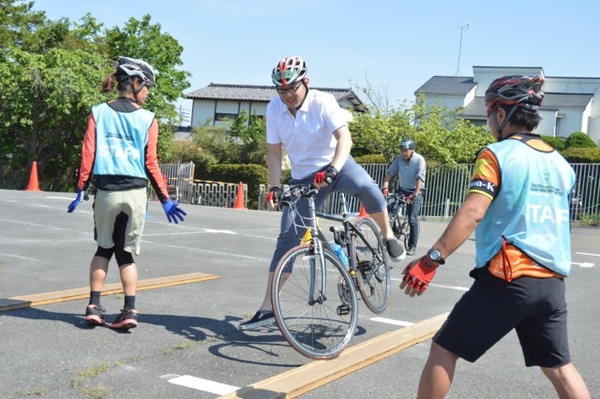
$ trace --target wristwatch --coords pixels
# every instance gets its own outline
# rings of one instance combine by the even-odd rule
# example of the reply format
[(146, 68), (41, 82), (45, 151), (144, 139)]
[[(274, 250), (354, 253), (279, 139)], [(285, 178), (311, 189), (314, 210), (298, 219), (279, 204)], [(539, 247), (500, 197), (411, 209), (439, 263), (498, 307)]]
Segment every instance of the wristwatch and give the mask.
[(445, 264), (445, 260), (443, 259), (439, 250), (432, 248), (427, 252), (426, 256), (431, 260), (434, 262), (442, 265)]

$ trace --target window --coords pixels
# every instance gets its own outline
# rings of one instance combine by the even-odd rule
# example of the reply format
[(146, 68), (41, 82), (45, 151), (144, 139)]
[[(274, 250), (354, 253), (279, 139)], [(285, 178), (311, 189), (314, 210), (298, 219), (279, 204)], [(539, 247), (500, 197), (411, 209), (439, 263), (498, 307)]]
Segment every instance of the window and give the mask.
[(217, 121), (224, 122), (227, 120), (229, 121), (227, 122), (232, 122), (237, 118), (238, 114), (228, 113), (220, 113), (216, 112), (215, 115), (214, 120)]

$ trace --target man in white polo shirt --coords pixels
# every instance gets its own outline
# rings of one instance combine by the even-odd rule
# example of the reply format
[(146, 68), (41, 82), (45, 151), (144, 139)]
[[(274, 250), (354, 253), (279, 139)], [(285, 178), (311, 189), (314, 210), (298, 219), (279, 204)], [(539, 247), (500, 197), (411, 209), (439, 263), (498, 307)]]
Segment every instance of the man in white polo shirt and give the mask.
[[(318, 210), (331, 192), (341, 192), (358, 197), (368, 213), (380, 227), (387, 250), (393, 261), (398, 262), (405, 257), (404, 249), (394, 236), (389, 224), (386, 200), (371, 176), (350, 157), (352, 141), (348, 125), (348, 113), (339, 106), (333, 95), (309, 88), (308, 70), (304, 60), (296, 55), (279, 60), (272, 73), (272, 79), (279, 95), (268, 103), (267, 112), (268, 173), (271, 188), (267, 197), (268, 206), (272, 211), (280, 195), (282, 153), (284, 149), (290, 159), (292, 176), (291, 183), (311, 183), (320, 190), (316, 198), (316, 205)], [(293, 217), (286, 208), (282, 214), (281, 230), (270, 266), (267, 287), (263, 303), (253, 318), (239, 325), (240, 330), (252, 329), (274, 322), (271, 301), (271, 283), (274, 271), (282, 255), (301, 241), (293, 225)], [(307, 204), (301, 201), (297, 208), (300, 214), (307, 216)]]

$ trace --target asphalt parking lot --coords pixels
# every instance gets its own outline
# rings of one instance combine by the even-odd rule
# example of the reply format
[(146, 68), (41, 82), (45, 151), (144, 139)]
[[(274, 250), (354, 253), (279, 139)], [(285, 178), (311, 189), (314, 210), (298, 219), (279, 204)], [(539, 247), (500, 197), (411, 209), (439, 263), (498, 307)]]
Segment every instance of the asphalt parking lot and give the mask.
[[(89, 328), (82, 317), (88, 299), (70, 300), (0, 312), (0, 399), (40, 396), (48, 398), (217, 398), (227, 392), (273, 377), (311, 362), (291, 349), (275, 326), (239, 333), (237, 323), (253, 315), (263, 298), (268, 265), (278, 232), (279, 214), (266, 212), (186, 205), (187, 220), (179, 225), (169, 224), (158, 202), (150, 202), (141, 256), (136, 257), (141, 281), (199, 272), (216, 278), (149, 289), (138, 292), (139, 327), (124, 334), (105, 327)], [(65, 211), (74, 194), (0, 190), (0, 302), (12, 298), (88, 287), (88, 266), (96, 247), (92, 237), (92, 201), (83, 202), (72, 215)], [(600, 397), (599, 338), (600, 323), (596, 295), (600, 286), (600, 229), (573, 228), (573, 271), (567, 282), (572, 358), (595, 397)], [(416, 299), (402, 296), (397, 287), (403, 264), (393, 268), (393, 293), (389, 308), (378, 320), (361, 304), (359, 328), (351, 346), (449, 311), (471, 282), (468, 276), (474, 253), (474, 243), (469, 240), (445, 265), (426, 294)], [(538, 369), (525, 369), (515, 334), (510, 334), (475, 364), (460, 362), (449, 398), (555, 398), (554, 391)], [(429, 344), (427, 340), (302, 395), (301, 398), (413, 398)], [(423, 253), (446, 227), (445, 221), (423, 221), (418, 251)], [(102, 296), (108, 322), (118, 314), (123, 302), (121, 294)], [(119, 284), (117, 266), (112, 262), (106, 284)]]

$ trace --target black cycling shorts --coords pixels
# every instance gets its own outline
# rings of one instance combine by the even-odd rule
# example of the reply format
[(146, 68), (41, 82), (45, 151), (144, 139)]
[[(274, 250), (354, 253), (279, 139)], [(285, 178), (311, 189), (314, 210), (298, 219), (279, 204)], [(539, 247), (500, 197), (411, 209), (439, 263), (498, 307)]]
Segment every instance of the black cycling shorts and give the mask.
[(472, 274), (476, 279), (469, 291), (458, 301), (447, 320), (432, 340), (449, 351), (470, 362), (474, 362), (503, 337), (515, 328), (522, 349), (526, 366), (536, 366), (552, 368), (559, 367), (569, 363), (570, 358), (567, 334), (567, 309), (565, 297), (565, 284), (563, 279), (555, 278), (546, 278), (520, 277), (509, 283), (493, 276), (485, 269), (479, 269)]

